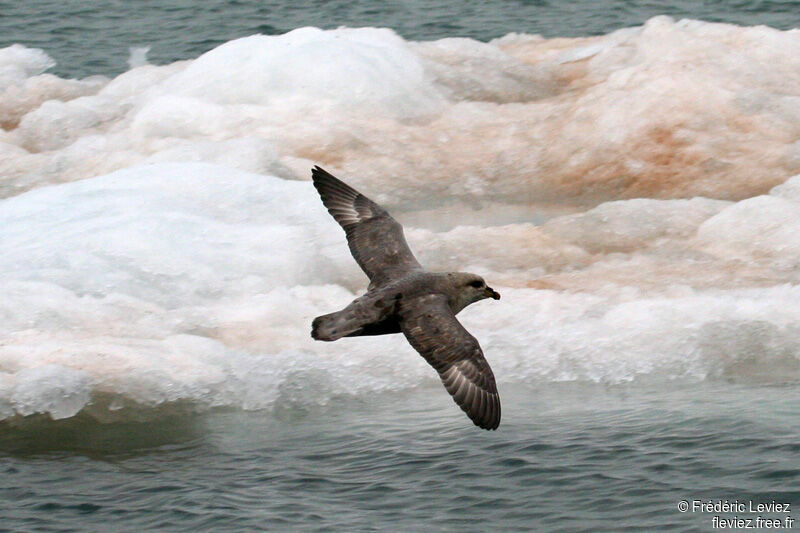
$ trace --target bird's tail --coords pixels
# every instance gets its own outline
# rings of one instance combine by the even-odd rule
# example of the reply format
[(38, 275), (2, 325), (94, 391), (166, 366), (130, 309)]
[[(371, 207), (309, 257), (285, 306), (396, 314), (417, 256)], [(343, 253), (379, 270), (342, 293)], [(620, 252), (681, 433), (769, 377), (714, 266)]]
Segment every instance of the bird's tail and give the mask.
[(328, 341), (334, 341), (340, 338), (348, 335), (358, 330), (362, 327), (362, 323), (352, 311), (346, 308), (340, 311), (320, 316), (313, 320), (311, 335), (315, 340)]
[(383, 290), (381, 291), (371, 291), (356, 299), (343, 309), (339, 311), (317, 317), (313, 320), (311, 335), (314, 339), (324, 341), (333, 341), (346, 336), (352, 336), (364, 334), (380, 334), (400, 332), (395, 320), (385, 320), (391, 317), (402, 294), (391, 290)]

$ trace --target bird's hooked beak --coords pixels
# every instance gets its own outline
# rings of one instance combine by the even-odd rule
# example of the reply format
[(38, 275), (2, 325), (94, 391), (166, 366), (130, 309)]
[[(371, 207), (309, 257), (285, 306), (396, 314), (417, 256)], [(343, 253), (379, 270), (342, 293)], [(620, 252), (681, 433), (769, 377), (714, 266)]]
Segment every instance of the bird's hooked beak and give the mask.
[(488, 298), (492, 298), (496, 300), (498, 300), (501, 298), (500, 294), (490, 287), (486, 285), (485, 291), (487, 299)]

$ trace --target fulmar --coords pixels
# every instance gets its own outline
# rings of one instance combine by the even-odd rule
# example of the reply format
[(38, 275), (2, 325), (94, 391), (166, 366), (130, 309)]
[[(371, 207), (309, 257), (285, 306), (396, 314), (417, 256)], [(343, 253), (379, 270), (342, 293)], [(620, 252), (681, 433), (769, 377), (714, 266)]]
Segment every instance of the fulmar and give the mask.
[(312, 171), (312, 180), (327, 210), (345, 231), (351, 254), (370, 280), (367, 291), (342, 310), (313, 319), (311, 336), (316, 340), (331, 341), (346, 337), (403, 333), (411, 345), (437, 372), (447, 391), (475, 425), (488, 430), (496, 430), (501, 420), (501, 406), (494, 376), (478, 342), (454, 316), (470, 304), (487, 298), (500, 299), (500, 295), (478, 275), (464, 272), (433, 272), (425, 270), (412, 253), (405, 239), (402, 226), (382, 207), (316, 165)]

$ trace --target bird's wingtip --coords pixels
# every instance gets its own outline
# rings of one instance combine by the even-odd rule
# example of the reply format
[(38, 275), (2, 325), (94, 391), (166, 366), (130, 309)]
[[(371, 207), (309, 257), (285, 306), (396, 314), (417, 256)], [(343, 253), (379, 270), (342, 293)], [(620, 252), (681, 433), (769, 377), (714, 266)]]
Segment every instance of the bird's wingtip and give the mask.
[(473, 420), (473, 423), (480, 428), (489, 431), (493, 431), (497, 430), (500, 424), (500, 420), (499, 419), (487, 422), (485, 421), (478, 422)]
[(327, 176), (332, 176), (330, 173), (318, 165), (316, 165), (312, 168), (311, 172), (312, 174), (312, 178), (317, 178)]

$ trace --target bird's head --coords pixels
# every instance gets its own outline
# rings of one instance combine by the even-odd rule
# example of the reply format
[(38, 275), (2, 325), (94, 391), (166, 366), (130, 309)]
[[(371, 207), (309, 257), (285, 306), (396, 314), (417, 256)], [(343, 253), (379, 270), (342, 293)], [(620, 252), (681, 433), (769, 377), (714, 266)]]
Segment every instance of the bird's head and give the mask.
[(460, 297), (457, 307), (463, 308), (470, 304), (487, 298), (500, 299), (500, 294), (486, 284), (485, 280), (480, 276), (470, 273), (460, 272), (455, 274), (453, 281), (457, 287), (457, 291)]

